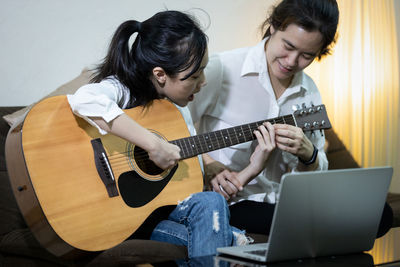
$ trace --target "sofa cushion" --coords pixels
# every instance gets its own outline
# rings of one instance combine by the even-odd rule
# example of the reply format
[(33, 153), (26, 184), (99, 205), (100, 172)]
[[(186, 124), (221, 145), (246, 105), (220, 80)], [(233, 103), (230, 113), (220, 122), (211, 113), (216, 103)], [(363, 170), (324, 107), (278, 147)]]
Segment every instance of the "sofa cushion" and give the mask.
[[(89, 82), (92, 76), (93, 72), (85, 68), (82, 71), (79, 76), (78, 76), (72, 80), (61, 86), (40, 100), (48, 97), (60, 95), (73, 94), (78, 89)], [(10, 126), (22, 120), (26, 114), (32, 107), (36, 102), (28, 106), (10, 114), (4, 115), (3, 118)]]
[[(9, 126), (6, 121), (2, 120), (0, 120), (0, 171), (6, 171), (5, 154), (5, 143), (8, 131), (9, 131)], [(0, 116), (2, 117), (5, 115), (10, 114), (19, 110), (23, 108), (24, 107), (1, 107), (0, 110)]]
[(391, 207), (393, 211), (393, 216), (394, 216), (393, 220), (393, 224), (392, 227), (400, 227), (400, 194), (398, 193), (388, 193), (387, 200), (387, 202)]
[(33, 235), (31, 231), (27, 228), (20, 228), (12, 231), (6, 234), (0, 241), (0, 252), (4, 255), (12, 255), (20, 257), (25, 257), (31, 259), (39, 260), (41, 262), (52, 263), (53, 265), (58, 264), (56, 265), (67, 266), (72, 262), (58, 258), (50, 253), (40, 245)]
[(327, 149), (326, 149), (328, 153), (331, 152), (333, 152), (341, 150), (346, 149), (343, 143), (338, 137), (336, 133), (333, 129), (327, 129), (329, 130), (325, 130), (325, 138), (328, 144), (327, 145)]
[(327, 145), (326, 153), (328, 160), (329, 165), (329, 169), (335, 169), (354, 168), (358, 168), (360, 167), (353, 157), (349, 150), (347, 150), (345, 146), (336, 133), (333, 129), (325, 130), (325, 136)]
[(6, 171), (0, 171), (0, 231), (0, 240), (1, 242), (1, 237), (8, 233), (18, 229), (25, 228), (26, 226), (25, 222), (20, 212), (13, 194), (7, 173)]

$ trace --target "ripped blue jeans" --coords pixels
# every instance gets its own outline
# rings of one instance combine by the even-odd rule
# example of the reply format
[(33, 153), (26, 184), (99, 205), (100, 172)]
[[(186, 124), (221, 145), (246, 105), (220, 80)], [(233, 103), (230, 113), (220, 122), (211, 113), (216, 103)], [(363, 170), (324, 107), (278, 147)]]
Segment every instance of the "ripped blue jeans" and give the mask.
[(238, 234), (243, 234), (243, 232), (234, 227), (230, 226), (229, 221), (230, 217), (229, 210), (226, 200), (219, 194), (215, 192), (200, 192), (190, 196), (178, 204), (176, 208), (171, 212), (167, 220), (161, 221), (152, 232), (151, 239), (185, 246), (187, 247), (188, 255), (189, 258), (198, 257), (215, 254), (217, 247), (236, 245), (236, 238)]

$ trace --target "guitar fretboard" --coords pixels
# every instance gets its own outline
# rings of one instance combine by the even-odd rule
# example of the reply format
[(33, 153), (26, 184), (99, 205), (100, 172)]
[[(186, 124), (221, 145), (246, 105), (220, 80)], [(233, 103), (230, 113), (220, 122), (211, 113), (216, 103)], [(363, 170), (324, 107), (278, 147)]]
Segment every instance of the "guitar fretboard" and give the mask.
[(268, 121), (272, 124), (287, 124), (296, 126), (296, 122), (292, 114), (272, 119), (260, 121), (233, 127), (198, 135), (170, 141), (170, 143), (180, 146), (182, 159), (190, 158), (195, 156), (201, 154), (238, 144), (254, 140), (256, 138), (253, 133), (259, 126)]

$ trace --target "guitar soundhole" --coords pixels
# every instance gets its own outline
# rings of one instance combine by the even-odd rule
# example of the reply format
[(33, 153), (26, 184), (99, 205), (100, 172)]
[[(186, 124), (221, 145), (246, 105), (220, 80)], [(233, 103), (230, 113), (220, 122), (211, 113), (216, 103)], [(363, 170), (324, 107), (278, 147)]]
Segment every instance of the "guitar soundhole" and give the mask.
[(135, 161), (138, 167), (145, 173), (151, 175), (156, 175), (160, 174), (164, 171), (163, 170), (157, 166), (154, 162), (149, 159), (149, 156), (147, 152), (141, 148), (135, 145), (134, 150), (134, 155)]

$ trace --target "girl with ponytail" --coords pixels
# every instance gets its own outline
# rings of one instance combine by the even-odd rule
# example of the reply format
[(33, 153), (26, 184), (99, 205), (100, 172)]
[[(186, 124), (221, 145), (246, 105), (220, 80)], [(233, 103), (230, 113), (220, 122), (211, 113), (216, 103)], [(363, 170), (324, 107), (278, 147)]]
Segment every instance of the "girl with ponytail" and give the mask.
[[(142, 22), (132, 20), (122, 23), (115, 32), (106, 56), (103, 61), (97, 68), (91, 83), (82, 87), (73, 95), (67, 95), (72, 112), (86, 120), (103, 134), (109, 133), (120, 137), (146, 150), (151, 160), (163, 170), (175, 166), (180, 158), (180, 148), (163, 140), (144, 128), (122, 111), (137, 106), (148, 106), (156, 99), (167, 98), (179, 106), (184, 108), (205, 83), (205, 77), (203, 71), (208, 62), (207, 37), (190, 16), (178, 11), (163, 11)], [(229, 211), (225, 200), (220, 194), (213, 192), (202, 192), (193, 195), (178, 205), (169, 215), (167, 220), (160, 222), (152, 233), (151, 239), (187, 246), (189, 257), (197, 257), (216, 253), (216, 247), (234, 245), (238, 236), (243, 240), (243, 233), (229, 225)], [(129, 41), (136, 34), (132, 46)], [(218, 231), (212, 226), (218, 223)]]

